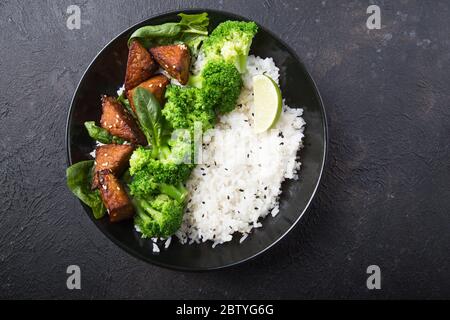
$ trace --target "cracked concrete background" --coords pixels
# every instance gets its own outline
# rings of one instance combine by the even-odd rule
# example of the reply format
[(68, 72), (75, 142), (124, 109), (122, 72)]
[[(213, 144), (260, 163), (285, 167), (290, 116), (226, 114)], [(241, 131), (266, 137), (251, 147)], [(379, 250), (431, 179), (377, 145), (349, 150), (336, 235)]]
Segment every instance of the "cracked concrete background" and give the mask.
[[(153, 1), (24, 1), (2, 0), (0, 4), (0, 93), (0, 298), (218, 298), (450, 298), (450, 149), (449, 145), (450, 125), (450, 4), (446, 1), (273, 1), (183, 1), (179, 0)], [(273, 31), (296, 51), (315, 79), (323, 96), (329, 120), (330, 147), (323, 182), (310, 210), (295, 229), (274, 249), (247, 264), (224, 271), (200, 274), (174, 272), (147, 264), (132, 257), (114, 245), (96, 229), (65, 185), (65, 122), (72, 94), (85, 69), (99, 50), (122, 30), (152, 15), (184, 7), (222, 9), (249, 17)], [(66, 287), (66, 267), (71, 264), (80, 265), (82, 274), (82, 291), (69, 291)], [(366, 267), (372, 264), (380, 265), (382, 275), (382, 290), (370, 291), (366, 288)], [(366, 29), (366, 9), (372, 3), (381, 7), (382, 30)], [(80, 5), (83, 23), (80, 30), (68, 30), (66, 9), (71, 4)]]

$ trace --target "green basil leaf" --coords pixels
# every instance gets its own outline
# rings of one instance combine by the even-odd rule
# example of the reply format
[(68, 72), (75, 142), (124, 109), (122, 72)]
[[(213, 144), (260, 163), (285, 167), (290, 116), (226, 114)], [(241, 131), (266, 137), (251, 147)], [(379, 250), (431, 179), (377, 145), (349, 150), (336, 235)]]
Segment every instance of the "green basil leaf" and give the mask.
[(161, 108), (159, 102), (151, 92), (142, 88), (137, 87), (134, 91), (133, 98), (134, 103), (138, 120), (145, 135), (148, 141), (152, 143), (152, 148), (157, 149), (161, 145), (161, 141), (163, 129)]
[(95, 140), (105, 144), (115, 143), (118, 144), (123, 144), (124, 140), (115, 136), (112, 135), (105, 129), (97, 126), (94, 121), (89, 121), (84, 123), (85, 126), (88, 132), (89, 136)]
[(98, 190), (91, 190), (92, 176), (94, 161), (92, 160), (88, 160), (77, 163), (67, 168), (66, 172), (67, 184), (72, 193), (92, 209), (94, 217), (98, 220), (104, 216), (106, 210), (104, 205), (102, 201)]

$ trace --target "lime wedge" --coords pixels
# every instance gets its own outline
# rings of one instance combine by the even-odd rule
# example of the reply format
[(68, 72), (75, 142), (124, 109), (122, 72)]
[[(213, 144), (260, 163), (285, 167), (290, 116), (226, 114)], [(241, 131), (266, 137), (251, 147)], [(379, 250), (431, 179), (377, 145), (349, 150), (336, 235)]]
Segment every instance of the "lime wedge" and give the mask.
[(279, 118), (282, 110), (282, 99), (281, 92), (277, 84), (269, 76), (263, 75), (258, 75), (253, 78), (254, 102), (255, 106), (254, 113), (254, 129), (256, 133), (259, 133), (267, 131), (275, 125)]

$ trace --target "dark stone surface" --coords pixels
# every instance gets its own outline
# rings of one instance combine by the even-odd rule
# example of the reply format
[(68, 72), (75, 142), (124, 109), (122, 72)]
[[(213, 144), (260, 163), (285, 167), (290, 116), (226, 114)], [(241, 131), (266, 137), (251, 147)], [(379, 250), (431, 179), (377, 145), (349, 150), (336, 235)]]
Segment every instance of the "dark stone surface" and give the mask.
[[(0, 127), (0, 264), (0, 298), (345, 298), (450, 298), (450, 185), (449, 143), (450, 127), (450, 20), (450, 4), (446, 1), (375, 1), (382, 9), (382, 29), (369, 31), (366, 27), (366, 8), (372, 1), (132, 1), (19, 1), (1, 0), (0, 5), (1, 76)], [(329, 119), (330, 150), (323, 182), (310, 211), (289, 236), (267, 254), (247, 264), (224, 271), (200, 274), (174, 272), (149, 265), (130, 256), (107, 240), (88, 219), (81, 206), (65, 187), (66, 155), (64, 141), (66, 115), (74, 89), (87, 65), (101, 48), (119, 32), (151, 15), (186, 6), (218, 8), (245, 15), (270, 29), (294, 48), (316, 80), (323, 96)], [(382, 291), (369, 291), (366, 287), (366, 267), (372, 264), (380, 265), (382, 272)], [(82, 272), (82, 291), (66, 290), (66, 267), (71, 264), (80, 265)], [(66, 27), (66, 9), (69, 4), (77, 4), (81, 7), (83, 23), (81, 30), (70, 31)]]

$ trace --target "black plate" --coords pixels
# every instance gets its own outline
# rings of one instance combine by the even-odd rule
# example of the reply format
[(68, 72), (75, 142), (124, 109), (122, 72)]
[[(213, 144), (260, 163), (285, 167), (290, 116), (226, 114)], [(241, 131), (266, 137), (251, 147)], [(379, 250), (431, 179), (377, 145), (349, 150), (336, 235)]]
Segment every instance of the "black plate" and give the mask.
[[(131, 254), (153, 264), (174, 269), (195, 271), (217, 269), (239, 264), (261, 254), (276, 243), (288, 233), (300, 219), (308, 207), (319, 184), (325, 160), (327, 144), (327, 131), (325, 111), (316, 85), (294, 52), (274, 35), (261, 26), (259, 31), (253, 42), (251, 53), (263, 57), (272, 57), (280, 70), (280, 82), (283, 96), (290, 107), (303, 107), (305, 120), (307, 124), (305, 132), (305, 146), (301, 153), (302, 168), (299, 181), (288, 181), (283, 184), (283, 191), (280, 201), (280, 213), (274, 218), (270, 216), (263, 221), (263, 227), (255, 230), (251, 234), (243, 243), (239, 244), (239, 236), (235, 236), (233, 241), (212, 249), (210, 242), (199, 245), (182, 245), (174, 240), (168, 250), (161, 249), (160, 254), (153, 254), (151, 240), (142, 240), (130, 222), (111, 224), (106, 218), (95, 220), (89, 208), (84, 206), (88, 215), (101, 231), (116, 244)], [(159, 24), (171, 21), (178, 21), (177, 15), (180, 11), (193, 13), (205, 11), (209, 13), (211, 30), (218, 24), (226, 20), (249, 20), (242, 17), (225, 12), (209, 10), (182, 10), (156, 16), (130, 28), (111, 41), (94, 59), (83, 76), (75, 92), (69, 112), (66, 131), (68, 159), (68, 165), (90, 158), (89, 153), (94, 149), (94, 142), (89, 137), (83, 125), (84, 121), (93, 120), (99, 121), (101, 108), (100, 99), (101, 94), (115, 95), (117, 89), (123, 84), (127, 59), (127, 41), (130, 34), (139, 27), (146, 25)]]

